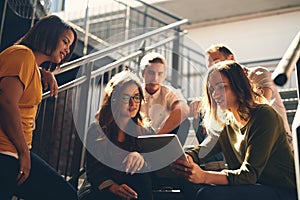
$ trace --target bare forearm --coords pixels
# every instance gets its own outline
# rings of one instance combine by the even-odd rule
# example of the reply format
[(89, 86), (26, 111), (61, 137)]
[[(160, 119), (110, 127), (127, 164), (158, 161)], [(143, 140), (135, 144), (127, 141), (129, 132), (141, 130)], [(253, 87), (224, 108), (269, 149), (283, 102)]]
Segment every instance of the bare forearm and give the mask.
[(173, 130), (178, 126), (180, 125), (180, 124), (184, 119), (181, 118), (181, 110), (177, 109), (179, 110), (176, 110), (170, 113), (169, 117), (168, 117), (163, 126), (159, 131), (158, 134), (170, 133)]
[(202, 169), (199, 165), (194, 162), (192, 157), (188, 155), (187, 156), (188, 161), (181, 159), (177, 159), (176, 162), (172, 163), (172, 167), (174, 172), (183, 177), (187, 179), (189, 182), (197, 184), (208, 184), (225, 185), (229, 184), (226, 173), (222, 171), (221, 172), (213, 171), (206, 171)]
[(229, 184), (228, 183), (228, 180), (226, 174), (224, 172), (208, 171), (204, 171), (203, 176), (203, 181), (202, 179), (201, 183), (208, 184), (225, 185)]
[(44, 90), (48, 90), (49, 88), (50, 96), (54, 96), (56, 99), (58, 95), (58, 85), (56, 79), (54, 75), (55, 74), (51, 72), (40, 68), (41, 76), (42, 74), (43, 84), (43, 88)]
[(188, 117), (189, 113), (189, 108), (187, 104), (181, 103), (178, 102), (173, 108), (172, 111), (169, 116), (165, 122), (163, 126), (157, 133), (159, 134), (168, 133), (175, 129), (177, 127)]

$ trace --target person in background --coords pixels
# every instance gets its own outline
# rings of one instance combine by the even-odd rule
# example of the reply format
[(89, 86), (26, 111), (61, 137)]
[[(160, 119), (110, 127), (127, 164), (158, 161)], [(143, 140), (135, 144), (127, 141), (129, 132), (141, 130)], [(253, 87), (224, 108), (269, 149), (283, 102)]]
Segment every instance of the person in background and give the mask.
[(138, 77), (130, 71), (126, 70), (113, 76), (105, 88), (103, 104), (97, 113), (95, 122), (91, 124), (87, 134), (86, 150), (86, 168), (87, 176), (82, 186), (79, 190), (79, 200), (93, 200), (97, 199), (110, 200), (133, 199), (152, 200), (152, 185), (150, 173), (145, 173), (147, 165), (143, 157), (140, 153), (140, 148), (136, 141), (136, 137), (140, 135), (155, 134), (140, 113), (140, 109), (143, 98), (143, 91)]
[[(290, 146), (293, 151), (292, 136), (291, 129), (287, 117), (286, 110), (280, 95), (277, 88), (272, 79), (272, 75), (268, 69), (264, 67), (258, 66), (260, 67), (255, 67), (247, 68), (246, 66), (242, 66), (250, 81), (258, 88), (261, 93), (269, 102), (272, 107), (279, 113), (283, 120)], [(235, 56), (229, 48), (223, 44), (217, 44), (209, 47), (206, 51), (208, 62), (208, 67), (209, 67), (218, 62), (226, 60), (235, 60)], [(190, 111), (194, 116), (197, 120), (200, 106), (201, 100), (198, 99), (190, 103)]]
[(0, 161), (0, 199), (6, 200), (11, 199), (14, 194), (21, 198), (33, 200), (38, 199), (59, 199), (63, 200), (68, 199), (77, 199), (76, 190), (59, 174), (48, 164), (34, 153), (30, 151), (32, 142), (32, 135), (35, 125), (35, 120), (38, 108), (42, 98), (42, 90), (41, 73), (43, 76), (44, 89), (49, 87), (51, 95), (57, 96), (57, 83), (52, 73), (43, 70), (39, 68), (44, 62), (50, 62), (54, 64), (59, 65), (69, 60), (75, 48), (77, 40), (77, 34), (73, 28), (56, 16), (52, 15), (40, 19), (17, 43), (2, 51), (0, 55)]
[(166, 61), (164, 57), (160, 53), (152, 52), (145, 55), (141, 60), (140, 65), (141, 75), (144, 80), (144, 86), (143, 88), (145, 96), (145, 101), (142, 105), (141, 110), (145, 115), (151, 122), (152, 126), (157, 134), (162, 134), (173, 133), (177, 135), (183, 146), (186, 139), (189, 131), (190, 123), (188, 119), (189, 112), (189, 108), (181, 92), (163, 84), (166, 77)]
[[(217, 63), (210, 68), (206, 80), (203, 100), (204, 118), (204, 124), (209, 134), (218, 135), (219, 138), (208, 153), (202, 153), (202, 144), (186, 152), (189, 161), (178, 160), (172, 164), (174, 172), (183, 177), (188, 183), (184, 185), (183, 192), (187, 199), (207, 200), (205, 199), (224, 200), (244, 199), (245, 200), (282, 199), (297, 200), (295, 171), (293, 154), (288, 142), (282, 117), (269, 104), (264, 104), (263, 97), (250, 82), (244, 71), (243, 67), (238, 63), (234, 61), (224, 61)], [(201, 169), (197, 163), (201, 160), (204, 160), (219, 151), (222, 151), (229, 167), (219, 172), (215, 171), (208, 171)]]

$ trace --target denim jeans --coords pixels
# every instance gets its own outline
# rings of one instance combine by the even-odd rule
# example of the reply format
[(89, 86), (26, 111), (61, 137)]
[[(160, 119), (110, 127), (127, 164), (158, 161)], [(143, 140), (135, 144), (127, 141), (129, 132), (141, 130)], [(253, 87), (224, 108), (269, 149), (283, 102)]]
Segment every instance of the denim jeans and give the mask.
[(50, 199), (61, 200), (77, 200), (77, 193), (75, 189), (60, 175), (48, 164), (34, 153), (30, 151), (31, 163), (31, 167), (30, 174), (28, 178), (22, 185), (18, 186), (16, 181), (19, 169), (19, 161), (15, 158), (11, 156), (0, 154), (0, 200), (10, 200), (13, 195), (23, 198), (26, 200), (36, 200), (41, 199), (46, 200)]
[(221, 186), (209, 185), (204, 187), (198, 191), (197, 195), (196, 200), (203, 200), (207, 199), (222, 200), (237, 200), (241, 199), (246, 200), (264, 200), (268, 199), (277, 200), (297, 200), (297, 195), (296, 190), (280, 188), (271, 186), (256, 184), (254, 185), (241, 185)]

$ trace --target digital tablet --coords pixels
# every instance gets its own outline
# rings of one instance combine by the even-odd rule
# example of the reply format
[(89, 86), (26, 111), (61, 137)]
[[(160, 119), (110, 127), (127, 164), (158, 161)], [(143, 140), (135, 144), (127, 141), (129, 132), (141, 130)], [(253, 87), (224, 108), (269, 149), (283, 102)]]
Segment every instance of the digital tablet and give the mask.
[(176, 134), (155, 134), (157, 135), (152, 135), (138, 136), (137, 141), (138, 145), (141, 147), (141, 151), (148, 165), (151, 166), (152, 171), (159, 177), (176, 177), (177, 175), (171, 171), (171, 167), (169, 165), (178, 159), (183, 159), (188, 161), (185, 154), (184, 150)]

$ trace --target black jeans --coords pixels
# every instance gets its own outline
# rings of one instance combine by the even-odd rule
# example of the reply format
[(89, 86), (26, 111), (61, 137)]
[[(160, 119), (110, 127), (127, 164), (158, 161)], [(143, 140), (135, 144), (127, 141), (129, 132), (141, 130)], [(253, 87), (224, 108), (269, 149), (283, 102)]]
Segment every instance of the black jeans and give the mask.
[(292, 189), (288, 189), (280, 188), (272, 186), (258, 184), (252, 185), (211, 185), (197, 184), (193, 184), (184, 180), (182, 181), (183, 186), (182, 191), (183, 189), (184, 200), (242, 200), (285, 200), (297, 200), (297, 191)]
[(19, 169), (19, 162), (16, 158), (4, 154), (0, 154), (0, 200), (11, 200), (13, 195), (20, 197), (26, 200), (39, 200), (41, 199), (46, 200), (50, 199), (63, 200), (74, 200), (78, 199), (76, 190), (59, 174), (48, 164), (34, 153), (30, 151), (31, 161), (31, 167), (30, 174), (28, 178), (22, 185), (18, 186), (16, 182)]

